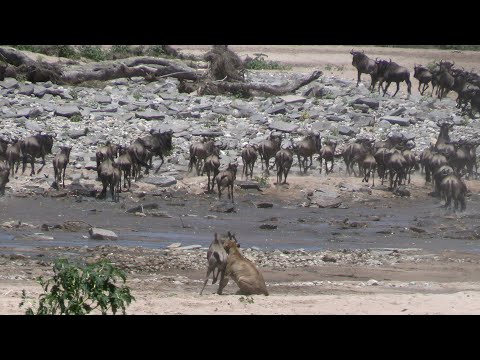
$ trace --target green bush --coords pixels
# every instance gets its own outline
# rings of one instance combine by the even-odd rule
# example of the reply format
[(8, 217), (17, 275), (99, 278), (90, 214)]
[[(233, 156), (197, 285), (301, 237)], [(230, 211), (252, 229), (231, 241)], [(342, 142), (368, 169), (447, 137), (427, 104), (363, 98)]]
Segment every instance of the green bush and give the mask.
[(79, 51), (81, 56), (96, 61), (102, 61), (106, 59), (106, 55), (105, 53), (100, 46), (96, 45), (92, 46), (93, 45), (83, 45), (79, 47)]
[[(71, 315), (85, 315), (98, 308), (104, 316), (110, 311), (115, 315), (120, 309), (125, 316), (125, 309), (135, 298), (131, 295), (130, 288), (125, 285), (119, 287), (115, 284), (119, 278), (125, 283), (126, 279), (125, 273), (108, 262), (104, 260), (88, 265), (71, 264), (67, 259), (57, 259), (53, 265), (54, 277), (46, 281), (42, 277), (36, 278), (45, 292), (39, 296), (39, 305), (37, 309), (28, 306), (25, 315), (54, 315), (58, 314)], [(22, 295), (22, 301), (18, 306), (23, 307), (28, 299), (24, 289)]]
[(288, 69), (288, 67), (280, 64), (280, 63), (273, 61), (268, 61), (264, 58), (269, 56), (268, 55), (260, 53), (255, 53), (255, 58), (251, 59), (248, 59), (245, 64), (246, 69), (255, 70), (284, 70)]

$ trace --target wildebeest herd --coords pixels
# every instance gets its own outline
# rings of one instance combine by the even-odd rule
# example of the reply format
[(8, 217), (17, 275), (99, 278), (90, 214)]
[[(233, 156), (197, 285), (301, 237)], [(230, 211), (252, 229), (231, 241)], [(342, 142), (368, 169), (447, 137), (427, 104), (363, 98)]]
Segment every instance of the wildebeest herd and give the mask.
[[(337, 142), (331, 139), (322, 139), (319, 132), (307, 132), (301, 140), (282, 144), (284, 134), (272, 132), (263, 140), (256, 144), (251, 143), (238, 150), (243, 162), (242, 177), (252, 179), (255, 162), (260, 159), (262, 168), (268, 176), (270, 170), (275, 166), (277, 174), (276, 185), (287, 184), (287, 178), (296, 156), (301, 173), (306, 173), (313, 165), (313, 155), (320, 161), (320, 174), (325, 161), (325, 174), (332, 172), (335, 158), (343, 157), (348, 175), (362, 176), (362, 182), (369, 182), (371, 176), (375, 187), (375, 172), (383, 184), (386, 178), (391, 190), (410, 182), (412, 171), (421, 168), (425, 173), (426, 182), (432, 182), (434, 186), (433, 194), (445, 200), (445, 206), (449, 207), (453, 199), (455, 209), (465, 210), (465, 195), (467, 190), (462, 176), (469, 178), (477, 175), (476, 150), (480, 142), (472, 140), (451, 141), (449, 133), (454, 123), (444, 122), (436, 124), (441, 128), (437, 141), (419, 155), (414, 152), (415, 145), (414, 138), (408, 138), (401, 134), (390, 133), (386, 140), (359, 137), (352, 143), (341, 145), (342, 150), (337, 154)], [(99, 198), (105, 198), (109, 187), (112, 200), (117, 201), (122, 188), (130, 189), (132, 177), (136, 182), (143, 171), (146, 176), (152, 168), (152, 158), (159, 155), (161, 162), (155, 171), (156, 174), (164, 162), (164, 156), (173, 151), (172, 131), (151, 131), (148, 135), (137, 139), (128, 145), (113, 144), (109, 141), (96, 149), (96, 168), (98, 179), (103, 185)], [(480, 101), (480, 76), (455, 68), (453, 63), (441, 60), (433, 70), (416, 64), (414, 76), (419, 80), (419, 91), (423, 94), (431, 83), (432, 93), (436, 87), (440, 100), (451, 90), (458, 92), (457, 105), (465, 110), (470, 102), (472, 112)], [(196, 176), (208, 176), (207, 192), (214, 192), (216, 183), (219, 200), (223, 189), (227, 189), (228, 198), (234, 203), (234, 186), (237, 175), (238, 162), (224, 164), (225, 169), (221, 171), (221, 148), (215, 141), (205, 138), (190, 145), (188, 171), (192, 172), (195, 166)], [(41, 171), (45, 163), (45, 156), (52, 153), (52, 147), (56, 134), (52, 135), (40, 133), (23, 139), (0, 139), (0, 171), (0, 190), (3, 194), (8, 178), (18, 172), (20, 162), (23, 163), (22, 173), (26, 171), (27, 162), (31, 164), (31, 175), (35, 174), (35, 158), (42, 158), (42, 166), (37, 172)], [(392, 81), (398, 85), (393, 97), (397, 94), (400, 82), (405, 81), (411, 94), (410, 72), (392, 61), (370, 59), (362, 52), (352, 50), (353, 59), (352, 64), (358, 71), (357, 87), (362, 73), (371, 75), (371, 88), (373, 92), (377, 83), (384, 96)], [(65, 187), (65, 174), (72, 148), (62, 145), (53, 159), (54, 179), (53, 188)], [(357, 164), (359, 174), (354, 170)]]
[[(431, 84), (432, 91), (430, 96), (436, 95), (440, 99), (444, 98), (451, 90), (457, 93), (457, 107), (461, 108), (462, 112), (467, 112), (473, 117), (474, 112), (480, 112), (480, 75), (472, 71), (467, 71), (463, 68), (455, 68), (455, 63), (444, 60), (436, 62), (429, 67), (421, 65), (414, 65), (414, 77), (419, 81), (418, 90), (422, 96)], [(408, 69), (399, 65), (391, 60), (371, 59), (362, 51), (352, 51), (350, 53), (353, 57), (352, 64), (357, 70), (358, 75), (357, 86), (359, 85), (361, 74), (369, 74), (371, 78), (370, 90), (373, 92), (378, 81), (378, 91), (383, 90), (384, 97), (391, 82), (396, 82), (397, 88), (393, 96), (397, 94), (400, 82), (406, 82), (408, 89), (408, 93), (411, 94), (411, 88), (410, 73)], [(386, 83), (385, 88), (382, 83)]]

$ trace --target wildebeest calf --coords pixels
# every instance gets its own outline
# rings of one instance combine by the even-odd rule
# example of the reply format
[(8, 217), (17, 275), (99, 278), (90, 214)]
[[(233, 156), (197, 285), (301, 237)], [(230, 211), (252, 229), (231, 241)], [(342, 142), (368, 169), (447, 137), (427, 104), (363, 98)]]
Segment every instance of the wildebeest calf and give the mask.
[(5, 164), (4, 163), (0, 163), (0, 195), (4, 195), (5, 191), (5, 187), (6, 185), (9, 181), (9, 177), (10, 171), (9, 167)]
[[(221, 274), (221, 278), (224, 278), (224, 275), (227, 263), (227, 259), (228, 255), (225, 250), (222, 243), (218, 238), (216, 232), (214, 235), (214, 239), (210, 245), (207, 253), (207, 257), (208, 265), (206, 277), (204, 284), (200, 293), (201, 296), (209, 278), (210, 273), (214, 272), (213, 273), (212, 285), (215, 284), (218, 278), (219, 274)], [(215, 275), (215, 270), (218, 272)], [(228, 234), (230, 238), (230, 231)]]

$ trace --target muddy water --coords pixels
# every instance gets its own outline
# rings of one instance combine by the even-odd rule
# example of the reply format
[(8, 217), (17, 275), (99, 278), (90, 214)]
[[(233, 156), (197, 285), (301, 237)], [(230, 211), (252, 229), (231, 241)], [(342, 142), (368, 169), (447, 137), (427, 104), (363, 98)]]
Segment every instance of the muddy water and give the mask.
[[(38, 248), (54, 246), (67, 246), (80, 247), (112, 244), (122, 246), (156, 248), (163, 248), (176, 241), (184, 245), (208, 246), (214, 232), (224, 233), (228, 230), (235, 232), (242, 247), (257, 247), (264, 250), (302, 248), (306, 250), (384, 248), (418, 248), (434, 251), (449, 250), (480, 252), (479, 195), (474, 193), (469, 196), (465, 213), (458, 215), (443, 209), (439, 200), (428, 196), (404, 198), (394, 197), (387, 192), (378, 192), (379, 196), (365, 196), (357, 200), (345, 199), (339, 209), (301, 207), (298, 201), (262, 197), (256, 190), (238, 191), (233, 213), (211, 211), (211, 207), (219, 204), (214, 195), (188, 196), (184, 194), (171, 194), (167, 197), (147, 196), (140, 200), (131, 194), (122, 194), (121, 202), (102, 201), (91, 198), (78, 199), (74, 197), (53, 198), (39, 195), (23, 198), (7, 195), (0, 200), (1, 222), (12, 221), (26, 223), (27, 226), (0, 230), (0, 248), (2, 252), (21, 251), (33, 252)], [(47, 231), (40, 230), (41, 224), (60, 225), (70, 221), (81, 221), (90, 225), (115, 231), (119, 237), (116, 241), (98, 241), (89, 239), (87, 229), (74, 232), (55, 229)], [(139, 216), (125, 211), (135, 206), (153, 203), (159, 206), (156, 210), (171, 217)], [(269, 208), (256, 208), (258, 202), (270, 202), (273, 206)]]

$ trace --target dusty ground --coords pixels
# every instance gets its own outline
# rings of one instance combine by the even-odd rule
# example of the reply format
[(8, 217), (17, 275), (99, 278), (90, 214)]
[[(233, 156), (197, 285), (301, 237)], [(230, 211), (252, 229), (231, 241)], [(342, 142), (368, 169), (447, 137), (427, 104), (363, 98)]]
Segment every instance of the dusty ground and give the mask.
[[(379, 186), (370, 193), (342, 192), (344, 203), (350, 208), (339, 214), (316, 209), (308, 216), (298, 210), (310, 226), (327, 220), (332, 227), (347, 216), (361, 218), (371, 211), (380, 212), (381, 222), (373, 222), (364, 229), (334, 231), (346, 233), (344, 241), (352, 248), (355, 241), (361, 242), (376, 231), (379, 226), (391, 231), (394, 241), (405, 240), (394, 264), (384, 262), (374, 265), (359, 263), (324, 263), (320, 266), (304, 266), (281, 268), (266, 266), (261, 268), (271, 295), (247, 297), (235, 296), (235, 284), (228, 284), (225, 296), (213, 295), (217, 285), (208, 285), (203, 296), (199, 297), (205, 270), (194, 267), (129, 272), (128, 281), (137, 300), (127, 310), (127, 314), (480, 314), (480, 257), (477, 251), (460, 251), (460, 239), (473, 250), (479, 240), (476, 226), (480, 185), (476, 179), (466, 184), (471, 191), (465, 216), (445, 212), (435, 200), (427, 195), (431, 188), (424, 186), (421, 176), (416, 176), (409, 188), (413, 195), (409, 198), (395, 198)], [(44, 222), (53, 222), (69, 208), (69, 219), (84, 219), (94, 225), (106, 224), (109, 229), (120, 232), (126, 229), (181, 232), (175, 220), (119, 215), (125, 212), (109, 203), (84, 200), (80, 204), (70, 195), (60, 198), (46, 197), (41, 206), (42, 196), (6, 197), (0, 200), (1, 221), (18, 220), (39, 225)], [(35, 251), (30, 254), (12, 244), (3, 245), (0, 260), (0, 314), (20, 314), (24, 311), (18, 308), (22, 289), (34, 298), (41, 290), (34, 280), (35, 276), (51, 274), (49, 262), (42, 260), (64, 251), (75, 253), (75, 247), (48, 247), (37, 241), (31, 244)], [(357, 76), (351, 65), (350, 46), (245, 46), (231, 45), (242, 56), (261, 52), (269, 55), (268, 59), (291, 65), (293, 71), (307, 71), (318, 68), (326, 73), (353, 80)], [(191, 216), (183, 219), (192, 228), (183, 229), (184, 233), (209, 234), (217, 229), (233, 228), (248, 247), (248, 237), (260, 236), (253, 218), (258, 215), (252, 210), (250, 215), (221, 216), (210, 224), (193, 220), (213, 213), (203, 210), (215, 200), (201, 192), (206, 180), (187, 176), (178, 186), (178, 190), (196, 195), (196, 202), (187, 204)], [(336, 189), (340, 182), (360, 186), (362, 181), (357, 178), (347, 179), (340, 172), (328, 177), (291, 175), (289, 179), (290, 185), (279, 188), (271, 187), (257, 194), (238, 191), (238, 202), (244, 209), (253, 209), (248, 201), (269, 201), (285, 206), (305, 200), (305, 192), (313, 188)], [(413, 69), (413, 63), (426, 64), (434, 60), (449, 59), (466, 68), (479, 70), (480, 53), (362, 47), (372, 57), (389, 58)], [(288, 223), (283, 217), (279, 219), (279, 227), (284, 226), (284, 233), (298, 237), (307, 236), (302, 224)], [(420, 233), (400, 229), (404, 224), (395, 224), (395, 206), (399, 206), (401, 212), (409, 222), (406, 229), (416, 226), (425, 230)], [(152, 191), (150, 187), (138, 187), (133, 194), (125, 194), (124, 201), (127, 207), (138, 202), (142, 191)], [(5, 231), (20, 238), (39, 232), (38, 228), (32, 229), (19, 228)], [(208, 46), (176, 45), (185, 52), (202, 53)], [(335, 254), (340, 255), (344, 244), (331, 242)], [(181, 214), (178, 206), (166, 207), (171, 216)], [(86, 214), (93, 206), (103, 218)], [(91, 256), (100, 256), (101, 251), (91, 247)], [(131, 254), (140, 258), (141, 251), (132, 247)], [(382, 222), (382, 211), (390, 221)], [(52, 232), (54, 238), (62, 232)], [(324, 233), (316, 234), (324, 240)], [(416, 79), (412, 85), (416, 92)], [(280, 206), (277, 213), (283, 214)]]

